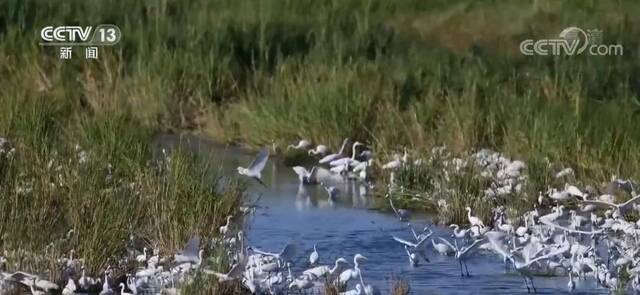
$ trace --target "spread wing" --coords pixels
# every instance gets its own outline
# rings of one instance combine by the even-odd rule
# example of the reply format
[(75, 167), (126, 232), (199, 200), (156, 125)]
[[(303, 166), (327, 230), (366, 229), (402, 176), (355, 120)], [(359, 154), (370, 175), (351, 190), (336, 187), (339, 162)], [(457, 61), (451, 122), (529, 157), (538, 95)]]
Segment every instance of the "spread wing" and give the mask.
[(539, 219), (540, 221), (546, 225), (568, 232), (572, 233), (576, 233), (590, 235), (599, 234), (603, 232), (603, 230), (602, 229), (595, 231), (588, 232), (588, 231), (575, 230), (561, 226), (552, 222), (543, 219)]
[(636, 202), (640, 201), (640, 195), (637, 196), (631, 199), (620, 205), (621, 207), (625, 207), (631, 204), (638, 203)]
[(252, 163), (249, 165), (248, 170), (249, 170), (255, 173), (260, 173), (264, 168), (268, 159), (269, 155), (269, 153), (267, 149), (262, 149), (258, 154)]
[(589, 204), (594, 205), (600, 207), (610, 207), (615, 208), (619, 207), (615, 204), (607, 202), (596, 200), (585, 200), (581, 202), (584, 204)]
[(549, 252), (548, 254), (542, 255), (531, 260), (526, 263), (526, 265), (530, 265), (536, 262), (543, 260), (552, 258), (555, 256), (560, 255), (564, 253), (570, 249), (570, 246), (571, 245), (567, 244), (559, 248), (554, 251)]
[(451, 244), (449, 241), (442, 237), (438, 237), (438, 238), (452, 249), (457, 250), (458, 248)]
[(292, 168), (296, 174), (300, 177), (307, 177), (309, 176), (309, 172), (303, 167), (299, 166), (292, 167)]
[(398, 237), (392, 235), (392, 238), (396, 241), (402, 244), (406, 245), (410, 247), (416, 247), (420, 245), (420, 244), (425, 241), (422, 241), (418, 244), (413, 243)]

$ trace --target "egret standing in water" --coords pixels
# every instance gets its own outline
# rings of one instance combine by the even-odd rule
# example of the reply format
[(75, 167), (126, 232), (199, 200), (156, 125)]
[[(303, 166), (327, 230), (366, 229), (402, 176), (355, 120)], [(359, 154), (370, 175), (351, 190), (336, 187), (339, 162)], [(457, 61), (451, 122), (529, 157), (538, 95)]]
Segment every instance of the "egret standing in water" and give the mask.
[(319, 258), (319, 255), (316, 248), (316, 244), (315, 243), (313, 248), (314, 250), (310, 255), (309, 259), (310, 265), (314, 265), (318, 262)]
[(255, 179), (263, 185), (266, 186), (261, 178), (261, 173), (265, 166), (269, 156), (268, 149), (262, 149), (258, 154), (254, 160), (249, 164), (248, 168), (241, 167), (237, 167), (237, 170), (240, 175), (244, 175)]
[(320, 164), (328, 163), (336, 159), (337, 159), (343, 155), (344, 151), (345, 148), (348, 143), (349, 139), (347, 138), (345, 138), (340, 149), (337, 153), (331, 154), (324, 157), (320, 160), (319, 161)]

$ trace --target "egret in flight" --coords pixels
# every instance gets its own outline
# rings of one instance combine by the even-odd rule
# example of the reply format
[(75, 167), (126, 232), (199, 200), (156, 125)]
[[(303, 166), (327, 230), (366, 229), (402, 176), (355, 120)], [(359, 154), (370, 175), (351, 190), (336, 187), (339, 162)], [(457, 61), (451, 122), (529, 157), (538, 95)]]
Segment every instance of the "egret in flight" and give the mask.
[(269, 156), (268, 149), (262, 149), (258, 154), (254, 160), (249, 164), (248, 168), (241, 167), (237, 167), (238, 172), (240, 175), (244, 175), (255, 179), (263, 185), (266, 186), (261, 178), (261, 173), (265, 166)]

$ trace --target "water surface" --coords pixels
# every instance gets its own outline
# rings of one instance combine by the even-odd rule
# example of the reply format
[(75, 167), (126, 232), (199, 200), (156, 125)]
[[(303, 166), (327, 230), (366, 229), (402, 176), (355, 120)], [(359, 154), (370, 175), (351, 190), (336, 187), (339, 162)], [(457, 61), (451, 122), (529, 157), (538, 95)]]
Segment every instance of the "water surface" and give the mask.
[[(343, 257), (352, 263), (354, 253), (360, 253), (369, 259), (362, 267), (365, 283), (375, 285), (386, 294), (395, 278), (403, 278), (409, 282), (413, 294), (527, 294), (522, 277), (512, 270), (506, 271), (501, 258), (490, 254), (475, 255), (467, 261), (472, 277), (461, 277), (457, 261), (452, 257), (444, 257), (434, 252), (429, 241), (428, 252), (429, 263), (423, 262), (417, 267), (410, 266), (403, 246), (392, 239), (391, 234), (410, 240), (413, 236), (405, 223), (401, 222), (393, 215), (368, 209), (372, 201), (365, 187), (355, 182), (334, 184), (340, 191), (336, 202), (330, 202), (321, 186), (299, 186), (297, 177), (291, 168), (280, 165), (278, 160), (271, 159), (263, 172), (263, 177), (268, 189), (254, 182), (249, 189), (250, 196), (262, 195), (257, 213), (247, 221), (245, 230), (248, 243), (256, 248), (278, 253), (286, 243), (295, 243), (298, 247), (298, 257), (292, 270), (298, 276), (307, 267), (309, 255), (316, 243), (321, 264), (333, 264), (336, 258)], [(247, 166), (255, 156), (237, 148), (222, 146), (199, 138), (164, 135), (158, 141), (165, 147), (173, 147), (178, 144), (211, 158), (224, 175), (235, 175), (237, 166)], [(568, 294), (568, 277), (533, 277), (538, 294)], [(608, 290), (598, 286), (593, 279), (576, 281), (576, 294), (607, 294)], [(411, 221), (417, 231), (431, 222), (429, 216), (414, 216)], [(451, 232), (447, 227), (433, 226), (434, 238), (438, 236), (449, 238)]]

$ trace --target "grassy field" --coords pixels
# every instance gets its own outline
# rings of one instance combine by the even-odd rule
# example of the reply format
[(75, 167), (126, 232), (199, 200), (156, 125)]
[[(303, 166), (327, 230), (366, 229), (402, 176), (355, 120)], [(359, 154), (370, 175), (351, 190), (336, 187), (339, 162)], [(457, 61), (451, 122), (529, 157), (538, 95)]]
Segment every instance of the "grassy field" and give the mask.
[[(637, 57), (640, 3), (633, 1), (393, 1), (371, 0), (320, 1), (302, 0), (276, 1), (72, 1), (63, 3), (10, 0), (0, 2), (0, 104), (0, 135), (9, 138), (17, 148), (14, 158), (1, 166), (3, 222), (0, 226), (8, 244), (17, 232), (29, 240), (51, 240), (72, 227), (96, 238), (76, 241), (75, 249), (102, 262), (112, 253), (86, 253), (102, 242), (119, 243), (128, 231), (120, 228), (105, 236), (93, 229), (108, 226), (95, 224), (86, 229), (82, 226), (94, 213), (115, 229), (134, 215), (133, 225), (156, 237), (166, 224), (134, 213), (164, 198), (177, 202), (176, 190), (199, 207), (178, 228), (197, 218), (199, 213), (229, 211), (232, 204), (197, 194), (206, 190), (206, 182), (188, 159), (176, 158), (175, 183), (157, 176), (149, 166), (150, 152), (146, 143), (153, 132), (190, 130), (222, 141), (257, 146), (289, 143), (302, 137), (336, 147), (345, 136), (372, 145), (383, 162), (394, 152), (408, 146), (413, 156), (421, 156), (435, 146), (445, 145), (455, 154), (488, 147), (527, 162), (533, 181), (530, 193), (544, 188), (550, 183), (544, 162), (558, 163), (575, 168), (578, 183), (598, 186), (612, 175), (640, 179), (640, 130), (635, 123), (640, 109), (640, 61)], [(117, 24), (124, 34), (119, 46), (101, 49), (99, 60), (86, 61), (80, 52), (74, 52), (74, 60), (59, 61), (57, 49), (38, 46), (40, 28), (47, 25), (96, 25), (102, 23)], [(517, 49), (522, 40), (554, 37), (567, 26), (602, 29), (604, 44), (623, 44), (623, 56), (522, 56)], [(140, 198), (120, 198), (115, 185), (104, 180), (105, 163), (112, 163), (119, 183), (136, 182)], [(76, 143), (96, 157), (87, 168), (74, 161)], [(21, 196), (16, 189), (32, 183), (32, 197)], [(43, 226), (53, 229), (44, 235), (30, 231)], [(161, 237), (166, 243), (182, 236)], [(234, 192), (221, 194), (235, 201)], [(220, 214), (214, 214), (211, 223), (219, 222)], [(62, 185), (48, 186), (53, 181), (62, 181)], [(194, 172), (199, 178), (184, 177)], [(17, 208), (29, 208), (27, 215)]]

